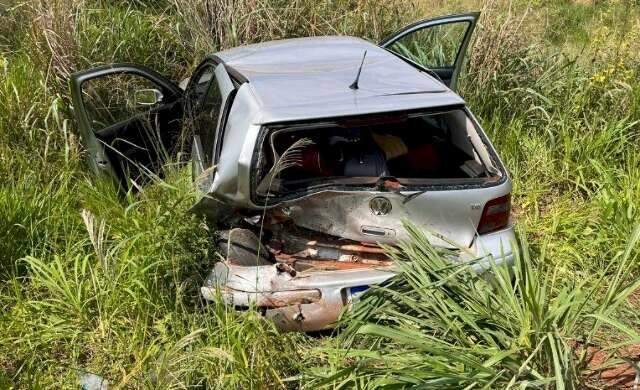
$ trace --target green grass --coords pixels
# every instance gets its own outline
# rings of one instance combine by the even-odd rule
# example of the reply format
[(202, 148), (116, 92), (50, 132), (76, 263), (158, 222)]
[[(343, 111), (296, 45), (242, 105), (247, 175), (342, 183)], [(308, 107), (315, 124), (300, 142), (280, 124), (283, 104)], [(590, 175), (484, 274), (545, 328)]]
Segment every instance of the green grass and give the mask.
[[(66, 388), (76, 386), (79, 369), (99, 373), (119, 388), (286, 388), (402, 386), (430, 382), (430, 387), (496, 388), (537, 381), (547, 388), (576, 388), (590, 371), (579, 354), (585, 342), (604, 349), (637, 338), (637, 301), (624, 299), (632, 292), (639, 272), (634, 242), (640, 217), (640, 82), (640, 10), (632, 3), (597, 2), (596, 7), (563, 1), (480, 4), (476, 2), (349, 0), (326, 2), (264, 0), (229, 2), (209, 0), (196, 4), (169, 0), (125, 2), (57, 0), (0, 3), (0, 388)], [(403, 25), (427, 15), (481, 8), (483, 13), (469, 62), (460, 81), (461, 91), (509, 167), (514, 183), (514, 215), (525, 250), (517, 265), (514, 285), (501, 276), (489, 281), (463, 273), (452, 275), (418, 233), (395, 254), (406, 271), (387, 288), (374, 290), (345, 321), (345, 329), (338, 337), (280, 334), (254, 311), (237, 312), (218, 302), (204, 304), (197, 289), (217, 257), (210, 241), (216, 226), (188, 213), (196, 198), (187, 168), (172, 164), (164, 180), (122, 197), (110, 183), (92, 178), (84, 162), (84, 153), (72, 116), (66, 80), (70, 72), (113, 61), (143, 63), (177, 80), (188, 76), (205, 52), (244, 43), (304, 35), (351, 34), (376, 40)]]
[[(491, 278), (475, 273), (469, 265), (452, 265), (441, 252), (431, 247), (423, 232), (409, 225), (411, 240), (389, 253), (400, 266), (401, 275), (382, 287), (374, 287), (343, 320), (345, 328), (338, 343), (347, 349), (335, 349), (328, 352), (341, 357), (340, 363), (329, 372), (331, 380), (355, 385), (362, 382), (362, 388), (399, 387), (415, 385), (453, 389), (473, 387), (484, 388), (507, 388), (551, 386), (558, 388), (575, 388), (586, 365), (586, 356), (577, 345), (590, 345), (605, 325), (618, 326), (615, 311), (640, 285), (640, 281), (627, 279), (626, 275), (636, 260), (633, 250), (640, 238), (640, 229), (635, 230), (619, 262), (610, 264), (599, 278), (564, 283), (557, 267), (547, 269), (534, 266), (527, 247), (515, 259), (513, 269), (493, 266)], [(319, 375), (319, 383), (326, 382), (326, 375)], [(358, 364), (343, 364), (350, 359), (355, 359)]]

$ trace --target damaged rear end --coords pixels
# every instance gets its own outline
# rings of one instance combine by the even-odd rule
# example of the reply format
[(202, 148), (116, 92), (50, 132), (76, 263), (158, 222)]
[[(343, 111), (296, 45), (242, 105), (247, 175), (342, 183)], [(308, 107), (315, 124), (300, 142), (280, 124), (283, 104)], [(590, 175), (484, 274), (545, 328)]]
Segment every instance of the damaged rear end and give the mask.
[(202, 290), (204, 297), (210, 299), (219, 292), (228, 303), (238, 307), (257, 306), (282, 329), (309, 331), (330, 328), (343, 309), (352, 303), (353, 297), (372, 285), (381, 283), (394, 275), (394, 266), (379, 244), (391, 245), (408, 238), (402, 223), (409, 222), (421, 229), (434, 246), (452, 249), (452, 262), (482, 259), (473, 263), (478, 272), (489, 267), (488, 261), (510, 262), (513, 233), (509, 223), (511, 185), (500, 161), (474, 118), (462, 104), (434, 108), (262, 125), (257, 133), (249, 170), (250, 208), (243, 211), (243, 227), (230, 230), (220, 236), (218, 246), (226, 261), (217, 264)]
[(271, 237), (262, 249), (266, 251), (266, 255), (260, 255), (255, 244), (257, 236), (247, 239), (251, 232), (243, 229), (231, 229), (227, 242), (222, 242), (220, 246), (227, 254), (227, 261), (218, 263), (202, 288), (204, 298), (212, 300), (219, 293), (228, 304), (238, 307), (256, 306), (282, 330), (311, 331), (329, 328), (336, 320), (343, 309), (351, 304), (353, 297), (365, 290), (371, 285), (381, 283), (394, 275), (392, 262), (386, 258), (381, 248), (375, 245), (358, 245), (310, 232), (298, 237), (289, 229), (270, 233)]
[(461, 106), (455, 106), (303, 123), (265, 126), (261, 131), (251, 172), (252, 200), (256, 205), (266, 206), (270, 213), (278, 213), (298, 226), (355, 241), (391, 243), (407, 237), (402, 227), (402, 220), (408, 220), (424, 230), (435, 245), (469, 247), (479, 227), (484, 204), (509, 194), (510, 188), (498, 159), (470, 114)]

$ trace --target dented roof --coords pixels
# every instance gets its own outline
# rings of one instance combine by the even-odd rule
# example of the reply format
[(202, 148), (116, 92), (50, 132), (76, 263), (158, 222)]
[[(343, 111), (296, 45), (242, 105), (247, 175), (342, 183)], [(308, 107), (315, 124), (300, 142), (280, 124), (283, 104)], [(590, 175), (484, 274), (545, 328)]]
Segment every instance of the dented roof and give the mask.
[[(253, 123), (263, 123), (342, 116), (459, 104), (465, 103), (460, 97), (430, 75), (417, 69), (383, 48), (359, 38), (335, 36), (291, 39), (254, 44), (219, 52), (216, 56), (248, 80), (248, 86), (260, 108), (260, 114)], [(348, 87), (354, 80), (366, 49), (367, 53), (359, 82), (359, 89), (353, 90)]]

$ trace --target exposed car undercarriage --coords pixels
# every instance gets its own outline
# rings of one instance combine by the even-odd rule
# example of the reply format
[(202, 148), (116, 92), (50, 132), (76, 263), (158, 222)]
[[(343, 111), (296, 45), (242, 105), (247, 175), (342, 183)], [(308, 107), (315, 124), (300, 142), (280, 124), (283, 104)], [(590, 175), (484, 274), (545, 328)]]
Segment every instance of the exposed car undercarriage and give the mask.
[(392, 262), (384, 253), (384, 249), (376, 245), (343, 240), (290, 226), (283, 226), (268, 232), (269, 240), (262, 246), (256, 234), (249, 229), (235, 228), (220, 234), (218, 246), (226, 258), (225, 262), (218, 263), (202, 289), (204, 297), (212, 300), (216, 293), (220, 293), (227, 303), (235, 306), (244, 307), (254, 304), (263, 311), (266, 317), (272, 319), (280, 330), (310, 331), (324, 329), (331, 326), (339, 316), (344, 307), (349, 305), (354, 294), (360, 293), (371, 285), (380, 283), (394, 275)]

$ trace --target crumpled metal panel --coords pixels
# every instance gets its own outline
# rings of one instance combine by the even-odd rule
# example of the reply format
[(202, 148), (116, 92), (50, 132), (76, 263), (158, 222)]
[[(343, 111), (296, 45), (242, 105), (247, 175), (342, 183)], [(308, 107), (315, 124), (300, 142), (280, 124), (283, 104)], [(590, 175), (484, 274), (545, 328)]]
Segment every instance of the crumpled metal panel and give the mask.
[[(214, 300), (218, 294), (230, 305), (246, 307), (252, 304), (265, 309), (265, 316), (273, 321), (279, 329), (291, 331), (313, 331), (331, 328), (342, 312), (352, 304), (349, 294), (351, 288), (375, 285), (382, 283), (395, 275), (397, 271), (393, 265), (381, 267), (369, 266), (364, 268), (291, 273), (286, 271), (286, 267), (281, 267), (284, 263), (262, 266), (243, 266), (222, 262), (216, 264), (201, 290), (205, 299)], [(509, 265), (513, 263), (515, 237), (512, 226), (503, 230), (478, 237), (469, 249), (461, 250), (457, 256), (450, 259), (454, 262), (471, 262), (474, 272), (483, 273), (494, 266)]]
[[(252, 302), (262, 307), (267, 306), (266, 316), (274, 320), (279, 329), (286, 330), (312, 331), (330, 328), (337, 319), (342, 311), (350, 302), (345, 295), (348, 288), (358, 286), (368, 286), (381, 283), (394, 275), (393, 267), (373, 267), (335, 271), (301, 272), (293, 276), (287, 272), (282, 272), (277, 265), (248, 267), (235, 265), (225, 262), (216, 264), (201, 290), (204, 298), (213, 301), (219, 292), (226, 303), (237, 306), (249, 306)], [(277, 305), (259, 305), (260, 303), (269, 302), (274, 295), (281, 298)], [(316, 295), (309, 291), (319, 291), (321, 297), (316, 300)], [(301, 295), (309, 299), (309, 304), (300, 300)], [(290, 300), (287, 306), (287, 296)]]
[[(512, 184), (508, 181), (495, 187), (441, 191), (431, 191), (418, 195), (407, 201), (406, 197), (416, 192), (397, 193), (370, 191), (334, 192), (326, 191), (301, 199), (288, 202), (284, 205), (290, 218), (299, 226), (338, 237), (364, 242), (381, 243), (393, 243), (409, 237), (402, 224), (406, 220), (423, 229), (434, 246), (452, 247), (450, 240), (459, 247), (469, 247), (474, 239), (484, 204), (490, 200), (510, 192)], [(391, 210), (385, 215), (377, 215), (371, 209), (371, 201), (377, 197), (383, 197), (391, 202)], [(440, 236), (448, 238), (443, 241)]]

